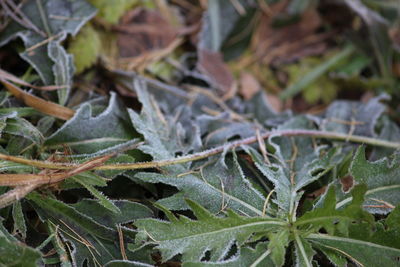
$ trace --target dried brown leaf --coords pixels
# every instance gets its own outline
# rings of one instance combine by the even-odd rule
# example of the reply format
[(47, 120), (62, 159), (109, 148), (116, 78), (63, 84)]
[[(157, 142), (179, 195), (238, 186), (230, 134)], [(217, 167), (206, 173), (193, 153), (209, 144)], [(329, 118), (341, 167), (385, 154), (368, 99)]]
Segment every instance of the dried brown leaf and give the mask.
[(48, 115), (53, 116), (60, 119), (67, 120), (71, 118), (74, 115), (75, 111), (66, 107), (57, 104), (52, 102), (47, 101), (35, 96), (28, 93), (4, 79), (5, 78), (0, 78), (0, 82), (5, 86), (7, 90), (17, 98), (25, 103), (26, 105), (36, 109), (41, 112)]

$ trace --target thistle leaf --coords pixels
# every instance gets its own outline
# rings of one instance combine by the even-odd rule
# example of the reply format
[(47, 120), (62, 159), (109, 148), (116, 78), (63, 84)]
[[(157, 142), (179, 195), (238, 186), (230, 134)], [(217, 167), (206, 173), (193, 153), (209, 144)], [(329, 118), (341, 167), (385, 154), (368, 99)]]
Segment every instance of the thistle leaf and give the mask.
[(183, 261), (200, 261), (206, 252), (210, 250), (210, 257), (211, 261), (215, 261), (222, 260), (230, 250), (232, 246), (235, 242), (239, 248), (246, 242), (253, 233), (274, 231), (285, 223), (278, 220), (259, 217), (242, 217), (230, 210), (227, 211), (226, 217), (217, 217), (193, 201), (187, 200), (187, 202), (197, 218), (197, 220), (192, 220), (184, 216), (177, 218), (164, 207), (163, 210), (169, 218), (169, 222), (152, 219), (140, 219), (134, 223), (140, 231), (144, 231), (157, 245), (157, 247), (161, 252), (164, 261), (169, 259), (178, 254), (182, 254)]

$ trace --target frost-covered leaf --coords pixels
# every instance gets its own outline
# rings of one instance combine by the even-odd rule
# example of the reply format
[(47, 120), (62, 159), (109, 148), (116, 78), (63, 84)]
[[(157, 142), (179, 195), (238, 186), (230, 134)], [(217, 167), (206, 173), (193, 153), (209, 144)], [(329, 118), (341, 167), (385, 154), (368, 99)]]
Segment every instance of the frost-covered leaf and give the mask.
[[(164, 115), (161, 111), (153, 95), (149, 93), (146, 83), (142, 80), (138, 79), (134, 81), (134, 87), (138, 96), (138, 98), (142, 105), (142, 109), (140, 115), (129, 109), (129, 115), (136, 130), (143, 135), (146, 143), (140, 146), (139, 149), (152, 156), (154, 160), (165, 160), (174, 158), (178, 154), (184, 155), (190, 152), (198, 149), (201, 144), (200, 136), (197, 129), (193, 127), (193, 131), (192, 135), (188, 135), (180, 123), (176, 123), (177, 118), (173, 118), (173, 114)], [(186, 171), (190, 164), (181, 164), (163, 168), (166, 170), (177, 173), (182, 173)]]
[(18, 233), (22, 238), (22, 240), (25, 240), (26, 238), (27, 227), (22, 209), (22, 206), (20, 201), (18, 201), (13, 204), (12, 213), (14, 223), (14, 227), (13, 231), (14, 233)]
[(180, 192), (171, 197), (162, 199), (157, 202), (162, 205), (175, 210), (186, 209), (187, 207), (183, 199), (188, 198), (194, 200), (213, 212), (217, 212), (226, 208), (230, 208), (237, 212), (249, 215), (261, 215), (264, 201), (263, 195), (255, 189), (244, 175), (235, 155), (232, 159), (225, 159), (225, 155), (217, 160), (213, 161), (200, 168), (200, 172), (194, 173), (193, 172), (183, 173), (177, 176), (153, 173), (139, 173), (134, 176), (145, 182), (158, 183), (160, 182), (174, 186), (178, 188)]
[(105, 265), (103, 266), (107, 267), (150, 267), (155, 266), (149, 264), (136, 261), (122, 260), (114, 260), (109, 262)]
[[(400, 142), (400, 128), (396, 123), (392, 121), (387, 117), (383, 117), (382, 120), (382, 128), (379, 134), (378, 139), (391, 141), (394, 142)], [(393, 153), (394, 149), (390, 148), (378, 147), (374, 147), (372, 152), (371, 155), (370, 159), (375, 160), (381, 159), (382, 158)]]
[(108, 227), (114, 227), (118, 224), (124, 224), (129, 223), (137, 219), (142, 218), (148, 218), (153, 216), (153, 212), (148, 208), (142, 204), (133, 202), (126, 200), (114, 200), (113, 203), (121, 212), (119, 213), (110, 213), (106, 208), (101, 205), (95, 200), (85, 199), (73, 205), (74, 208), (80, 212), (89, 216), (93, 219)]
[(337, 101), (330, 105), (326, 112), (324, 121), (322, 125), (322, 130), (338, 132), (351, 135), (372, 136), (376, 136), (375, 127), (378, 119), (386, 109), (384, 104), (380, 101), (389, 99), (387, 95), (381, 95), (381, 96), (373, 98), (366, 103), (363, 103), (352, 101), (343, 100)]
[(71, 88), (74, 69), (72, 60), (72, 56), (67, 54), (66, 50), (63, 48), (59, 42), (50, 42), (48, 45), (48, 55), (53, 62), (52, 70), (54, 77), (54, 84), (58, 86), (64, 86), (57, 90), (58, 100), (59, 104), (65, 105), (68, 99), (69, 93)]
[(113, 240), (114, 232), (113, 230), (100, 224), (84, 214), (79, 212), (75, 209), (67, 204), (51, 198), (44, 198), (37, 193), (30, 193), (27, 197), (30, 201), (34, 202), (35, 208), (36, 204), (38, 208), (46, 212), (49, 217), (55, 219), (63, 219), (65, 223), (70, 223), (83, 228), (88, 234), (102, 238), (107, 240)]
[[(365, 157), (365, 147), (360, 147), (357, 151), (350, 168), (350, 172), (356, 183), (366, 184), (368, 189), (365, 195), (364, 207), (368, 212), (382, 214), (386, 214), (391, 210), (390, 206), (396, 206), (400, 204), (400, 155), (397, 153), (393, 155), (393, 159), (390, 160), (386, 158), (373, 162), (369, 162)], [(351, 201), (351, 197), (345, 194), (337, 206), (341, 207)]]
[[(142, 218), (142, 215), (150, 214), (149, 210), (142, 205), (123, 201), (119, 203), (114, 203), (117, 207), (121, 209), (121, 213), (113, 213), (103, 207), (95, 201), (86, 201), (83, 203), (78, 202), (75, 206), (69, 205), (49, 197), (45, 198), (37, 193), (31, 193), (27, 198), (32, 201), (32, 205), (38, 213), (41, 219), (53, 225), (58, 225), (62, 234), (64, 239), (68, 240), (71, 244), (72, 249), (71, 256), (72, 260), (78, 266), (82, 266), (86, 260), (89, 267), (98, 264), (105, 264), (111, 260), (122, 259), (116, 227), (116, 223), (123, 223), (138, 218)], [(122, 231), (126, 242), (132, 242), (133, 232), (123, 227)], [(126, 251), (128, 256), (134, 256), (134, 252)], [(138, 212), (131, 211), (130, 208), (139, 208)], [(88, 216), (93, 214), (94, 218)], [(100, 220), (101, 217), (104, 221)]]
[[(156, 183), (164, 183), (177, 187), (181, 192), (169, 198), (160, 200), (159, 203), (171, 209), (185, 209), (188, 207), (183, 200), (185, 197), (189, 197), (212, 211), (217, 211), (226, 207), (233, 209), (238, 212), (242, 212), (246, 214), (262, 214), (262, 207), (264, 198), (260, 193), (255, 190), (243, 174), (241, 168), (238, 164), (235, 158), (224, 163), (224, 156), (220, 160), (216, 160), (215, 163), (211, 162), (202, 167), (200, 173), (191, 171), (191, 163), (177, 164), (162, 168), (162, 173), (139, 173), (133, 176), (145, 182)], [(131, 110), (130, 115), (133, 123), (137, 131), (143, 135), (146, 143), (138, 148), (150, 155), (156, 160), (169, 160), (175, 158), (177, 153), (184, 155), (191, 151), (195, 151), (200, 147), (201, 143), (198, 131), (195, 126), (192, 130), (192, 135), (187, 136), (186, 132), (179, 123), (174, 123), (174, 118), (169, 115), (164, 115), (160, 110), (154, 99), (142, 82), (136, 81), (135, 85), (138, 96), (143, 106), (140, 116)]]
[(65, 88), (59, 90), (59, 100), (60, 104), (65, 104), (71, 83), (72, 73), (72, 64), (70, 56), (66, 54), (65, 50), (61, 47), (60, 42), (66, 38), (67, 33), (75, 35), (79, 30), (96, 12), (95, 8), (83, 0), (76, 1), (70, 0), (47, 0), (39, 1), (29, 0), (24, 3), (20, 10), (33, 23), (33, 28), (25, 28), (13, 20), (0, 35), (0, 46), (4, 45), (14, 38), (19, 37), (23, 40), (26, 50), (38, 44), (51, 37), (54, 40), (50, 40), (47, 44), (41, 45), (36, 48), (22, 52), (20, 56), (29, 63), (38, 73), (45, 84), (65, 85)]
[(271, 267), (275, 266), (270, 257), (270, 252), (267, 247), (268, 243), (259, 242), (254, 249), (246, 247), (242, 247), (239, 253), (233, 257), (226, 260), (215, 262), (187, 262), (183, 263), (182, 267), (237, 267), (260, 266)]
[(369, 242), (348, 238), (325, 235), (326, 234), (312, 234), (307, 237), (308, 241), (313, 244), (316, 248), (321, 247), (333, 251), (337, 254), (346, 257), (349, 261), (362, 266), (398, 266), (400, 262), (400, 249), (398, 249)]
[[(300, 189), (320, 178), (337, 164), (342, 157), (339, 150), (335, 149), (322, 153), (321, 147), (315, 147), (311, 138), (307, 137), (297, 137), (293, 138), (274, 136), (270, 136), (269, 142), (275, 150), (274, 157), (271, 157), (271, 163), (266, 163), (257, 151), (247, 147), (247, 152), (251, 155), (257, 167), (265, 176), (269, 180), (274, 184), (277, 197), (276, 202), (283, 213), (287, 215), (288, 212), (292, 213), (296, 209), (298, 200), (301, 196)], [(311, 122), (303, 117), (295, 117), (279, 127), (278, 130), (289, 129), (307, 129)]]
[(84, 103), (76, 112), (74, 116), (61, 127), (56, 132), (46, 139), (45, 146), (56, 147), (65, 144), (72, 148), (75, 153), (82, 154), (88, 154), (97, 155), (106, 152), (112, 152), (113, 149), (118, 149), (125, 145), (128, 146), (136, 142), (133, 138), (135, 137), (135, 131), (130, 122), (125, 109), (118, 100), (115, 94), (111, 94), (108, 106), (102, 113), (96, 116), (92, 116), (92, 106), (88, 103)]
[(306, 266), (304, 267), (309, 267), (313, 266), (312, 260), (316, 252), (313, 249), (308, 241), (303, 238), (299, 236), (298, 235), (295, 239), (295, 262), (296, 262), (295, 266), (297, 267), (301, 267)]
[(256, 129), (253, 123), (247, 122), (237, 122), (233, 120), (228, 113), (223, 113), (217, 116), (201, 115), (197, 120), (202, 131), (201, 133), (203, 136), (206, 132), (207, 134), (204, 139), (204, 142), (207, 147), (212, 147), (223, 143), (228, 141), (233, 137), (245, 138), (256, 135)]
[(121, 212), (117, 206), (115, 206), (113, 202), (106, 196), (101, 192), (97, 190), (94, 186), (89, 183), (86, 182), (85, 179), (79, 179), (83, 177), (72, 177), (72, 179), (80, 184), (88, 190), (98, 201), (102, 206), (111, 211), (114, 213), (119, 213)]
[(27, 120), (22, 118), (16, 117), (15, 118), (11, 118), (7, 119), (6, 124), (7, 125), (3, 128), (3, 132), (8, 134), (20, 136), (25, 138), (40, 146), (43, 142), (44, 138), (40, 131), (35, 127)]
[(227, 211), (226, 217), (218, 217), (212, 214), (208, 211), (194, 202), (187, 200), (188, 204), (197, 218), (197, 220), (192, 220), (184, 216), (177, 218), (169, 211), (163, 208), (170, 221), (169, 222), (152, 219), (145, 219), (136, 221), (135, 224), (139, 230), (144, 232), (157, 244), (157, 248), (162, 252), (163, 261), (167, 260), (178, 254), (182, 254), (182, 261), (200, 261), (207, 251), (210, 251), (210, 260), (215, 261), (222, 260), (227, 254), (234, 243), (239, 247), (254, 233), (260, 232), (265, 233), (277, 229), (286, 223), (278, 220), (260, 217), (242, 217), (230, 210)]

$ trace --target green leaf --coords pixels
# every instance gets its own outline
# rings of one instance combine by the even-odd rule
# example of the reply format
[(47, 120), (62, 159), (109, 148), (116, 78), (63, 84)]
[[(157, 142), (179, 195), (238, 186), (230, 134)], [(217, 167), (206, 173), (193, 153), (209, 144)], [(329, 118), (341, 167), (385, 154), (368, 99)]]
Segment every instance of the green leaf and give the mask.
[(27, 229), (25, 220), (24, 215), (22, 209), (21, 203), (22, 202), (18, 201), (13, 204), (12, 214), (14, 222), (14, 227), (13, 232), (21, 235), (22, 240), (24, 240), (26, 239), (26, 235)]
[(240, 247), (248, 240), (253, 233), (273, 231), (285, 224), (284, 222), (278, 220), (259, 217), (243, 217), (236, 214), (230, 210), (227, 211), (226, 217), (217, 217), (193, 201), (187, 200), (187, 202), (197, 218), (196, 222), (184, 216), (177, 218), (167, 209), (162, 208), (171, 222), (167, 222), (154, 219), (141, 219), (135, 222), (139, 230), (145, 232), (148, 237), (157, 244), (156, 248), (160, 250), (164, 261), (169, 259), (178, 254), (182, 254), (182, 261), (200, 261), (206, 251), (210, 251), (210, 257), (211, 261), (221, 260), (226, 256), (234, 242)]
[(312, 248), (310, 243), (308, 241), (301, 237), (296, 234), (295, 235), (295, 254), (296, 266), (303, 267), (301, 266), (311, 267), (313, 266), (312, 261), (313, 258), (315, 254), (315, 252)]
[(137, 0), (115, 0), (111, 2), (107, 0), (89, 0), (90, 3), (97, 8), (98, 8), (99, 12), (97, 16), (100, 17), (108, 22), (112, 24), (117, 24), (121, 16), (133, 6), (140, 2)]
[(109, 262), (105, 265), (103, 266), (107, 267), (150, 267), (155, 266), (149, 264), (135, 261), (121, 260), (114, 260)]
[(341, 267), (346, 267), (347, 265), (347, 261), (344, 255), (340, 255), (335, 252), (337, 251), (328, 248), (319, 246), (318, 249), (320, 251), (324, 254), (334, 266)]
[(277, 266), (281, 266), (285, 263), (285, 259), (286, 249), (290, 242), (289, 237), (290, 234), (289, 229), (280, 229), (280, 231), (274, 232), (268, 234), (269, 241), (270, 241), (268, 245), (268, 250), (271, 251), (271, 256), (270, 256), (276, 267)]
[(74, 59), (74, 64), (76, 68), (76, 72), (80, 73), (87, 68), (91, 66), (95, 63), (100, 52), (101, 46), (101, 41), (99, 36), (95, 29), (90, 24), (86, 24), (80, 31), (77, 36), (74, 37), (71, 41), (68, 48), (68, 52), (73, 55)]
[[(364, 208), (371, 213), (386, 214), (390, 211), (390, 206), (385, 206), (385, 202), (391, 205), (396, 206), (400, 204), (400, 179), (399, 181), (400, 173), (400, 155), (395, 153), (392, 162), (387, 157), (378, 161), (372, 162), (367, 161), (365, 157), (365, 147), (361, 147), (357, 150), (350, 168), (350, 172), (356, 183), (363, 183), (367, 185), (367, 190), (365, 197)], [(338, 208), (345, 205), (351, 201), (351, 197), (345, 196), (337, 205)]]
[(270, 257), (270, 252), (267, 248), (268, 244), (269, 243), (261, 242), (256, 245), (254, 249), (246, 247), (241, 247), (239, 254), (234, 256), (234, 257), (227, 260), (214, 262), (204, 262), (206, 261), (198, 262), (184, 262), (182, 266), (185, 267), (214, 267), (212, 266), (219, 267), (244, 267), (253, 266), (251, 267), (260, 266), (271, 267), (275, 266)]
[(101, 192), (97, 190), (94, 186), (89, 183), (82, 176), (80, 177), (72, 177), (72, 179), (80, 184), (88, 190), (99, 202), (102, 206), (111, 211), (115, 213), (119, 213), (121, 212), (117, 206), (115, 206), (113, 202), (106, 196)]
[(34, 267), (38, 266), (38, 262), (41, 257), (41, 253), (38, 251), (28, 246), (17, 241), (12, 241), (6, 238), (3, 233), (0, 232), (0, 264), (3, 266), (19, 266)]
[(302, 91), (302, 90), (308, 86), (334, 66), (339, 62), (344, 59), (350, 56), (354, 51), (354, 47), (349, 46), (316, 67), (311, 71), (304, 76), (299, 80), (292, 84), (287, 87), (280, 95), (281, 99), (286, 99), (291, 97)]
[(92, 108), (90, 104), (84, 103), (76, 112), (73, 118), (68, 121), (53, 134), (45, 140), (45, 145), (49, 147), (55, 148), (65, 144), (72, 148), (76, 153), (85, 154), (81, 156), (95, 156), (103, 153), (109, 153), (124, 147), (128, 147), (137, 142), (134, 138), (135, 132), (127, 116), (126, 110), (117, 99), (116, 95), (112, 92), (109, 102), (108, 107), (100, 114), (96, 116), (92, 116)]
[(153, 212), (148, 208), (144, 205), (126, 200), (114, 200), (113, 203), (121, 212), (119, 213), (110, 213), (104, 206), (100, 205), (96, 200), (85, 199), (71, 206), (83, 214), (88, 216), (94, 220), (108, 227), (114, 227), (118, 224), (124, 224), (129, 223), (137, 219), (153, 217)]
[(313, 246), (325, 248), (334, 251), (338, 254), (344, 256), (354, 263), (363, 266), (379, 267), (380, 266), (398, 266), (400, 257), (400, 249), (384, 246), (369, 242), (348, 238), (325, 235), (326, 234), (312, 234), (307, 237), (307, 240), (313, 244)]
[(373, 216), (363, 210), (362, 205), (364, 201), (364, 195), (366, 191), (366, 185), (357, 185), (352, 191), (352, 201), (349, 205), (342, 209), (336, 209), (336, 199), (335, 188), (334, 186), (330, 186), (324, 198), (324, 203), (322, 207), (313, 210), (298, 218), (295, 224), (309, 231), (312, 229), (315, 233), (316, 232), (323, 228), (331, 235), (337, 234), (348, 235), (348, 228), (350, 223), (357, 221), (364, 221), (372, 224), (374, 220)]
[(35, 192), (32, 192), (26, 197), (41, 209), (45, 211), (48, 216), (55, 219), (61, 219), (65, 222), (77, 225), (82, 228), (90, 234), (94, 236), (108, 240), (113, 240), (114, 238), (115, 231), (98, 223), (91, 218), (79, 212), (72, 207), (64, 203), (48, 197), (46, 199)]
[[(124, 200), (120, 203), (114, 203), (121, 211), (121, 213), (113, 213), (99, 204), (95, 201), (87, 201), (73, 205), (69, 205), (49, 197), (42, 196), (37, 193), (30, 193), (27, 197), (41, 218), (54, 226), (58, 225), (60, 235), (71, 244), (71, 255), (72, 260), (77, 266), (81, 266), (86, 261), (89, 266), (102, 265), (112, 260), (118, 259), (122, 259), (119, 243), (120, 242), (115, 224), (129, 221), (146, 214), (150, 214), (148, 209), (139, 204), (127, 204)], [(121, 227), (125, 242), (132, 242), (134, 232), (130, 229)], [(133, 259), (139, 256), (129, 251), (126, 251), (127, 256)], [(131, 208), (140, 209), (136, 212), (126, 210)], [(88, 216), (90, 215), (97, 215), (96, 219)]]
[(396, 207), (388, 216), (385, 221), (387, 226), (389, 230), (400, 230), (400, 206), (396, 206)]

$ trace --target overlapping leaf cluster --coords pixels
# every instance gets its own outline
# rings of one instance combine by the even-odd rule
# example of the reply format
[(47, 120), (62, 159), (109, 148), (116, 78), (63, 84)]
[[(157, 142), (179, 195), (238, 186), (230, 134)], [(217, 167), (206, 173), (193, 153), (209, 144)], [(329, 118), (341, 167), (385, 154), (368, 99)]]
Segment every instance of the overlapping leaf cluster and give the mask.
[[(364, 146), (357, 147), (354, 143), (315, 138), (307, 135), (297, 136), (296, 131), (309, 130), (346, 134), (350, 142), (354, 135), (398, 141), (400, 129), (385, 114), (384, 94), (364, 103), (353, 101), (336, 101), (320, 116), (294, 115), (290, 112), (275, 112), (262, 91), (246, 101), (237, 96), (223, 102), (210, 90), (194, 90), (190, 92), (131, 73), (108, 71), (109, 75), (137, 96), (141, 107), (136, 110), (127, 108), (114, 92), (108, 98), (95, 95), (73, 107), (73, 117), (64, 122), (21, 105), (13, 96), (2, 92), (0, 113), (1, 153), (6, 160), (0, 160), (0, 170), (5, 174), (0, 181), (14, 188), (1, 187), (0, 263), (4, 265), (31, 266), (54, 264), (65, 266), (149, 266), (169, 261), (179, 261), (184, 266), (306, 266), (325, 265), (398, 266), (400, 257), (400, 156), (392, 148), (373, 148), (367, 153)], [(27, 49), (43, 41), (41, 30), (50, 30), (59, 37), (44, 45), (34, 56), (25, 51), (20, 56), (30, 62), (45, 84), (66, 85), (57, 91), (58, 102), (63, 105), (68, 98), (72, 72), (71, 58), (60, 44), (68, 32), (74, 35), (96, 10), (84, 1), (40, 1), (48, 12), (61, 10), (60, 5), (68, 5), (62, 16), (74, 15), (80, 18), (61, 25), (53, 21), (56, 17), (48, 17), (49, 29), (23, 29), (13, 23), (1, 37), (0, 45), (17, 36), (22, 38)], [(37, 22), (31, 10), (34, 6), (26, 5), (23, 10)], [(352, 185), (344, 184), (344, 178), (352, 176)], [(104, 164), (89, 165), (95, 160), (108, 161)], [(207, 45), (219, 47), (218, 39)], [(21, 184), (13, 183), (12, 178), (21, 179)], [(64, 177), (56, 183), (51, 179), (56, 177)], [(35, 184), (34, 178), (42, 179), (41, 184)], [(26, 177), (32, 177), (30, 188)]]

